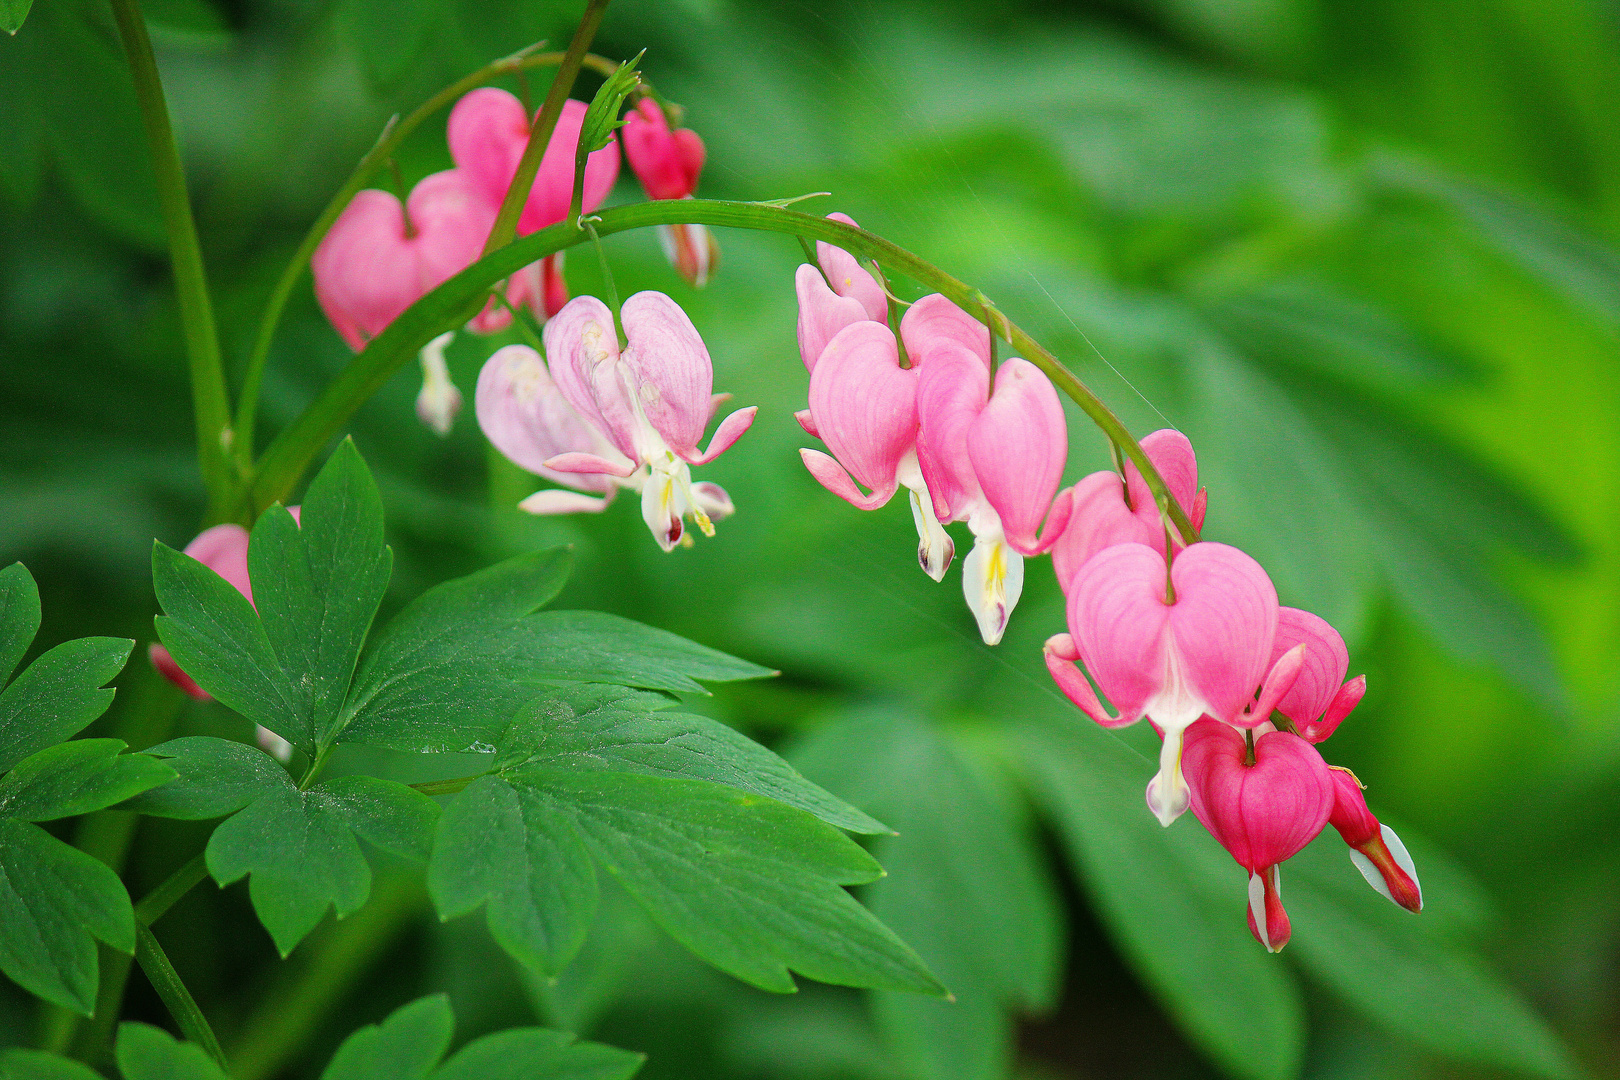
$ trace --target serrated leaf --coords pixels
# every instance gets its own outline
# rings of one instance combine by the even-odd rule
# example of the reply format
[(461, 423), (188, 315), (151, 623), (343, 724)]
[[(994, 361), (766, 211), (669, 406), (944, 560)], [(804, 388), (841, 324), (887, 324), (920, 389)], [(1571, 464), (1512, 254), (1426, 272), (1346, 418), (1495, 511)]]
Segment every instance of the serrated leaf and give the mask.
[(181, 668), (215, 698), (247, 719), (273, 730), (287, 727), (293, 709), (282, 668), (251, 603), (217, 573), (190, 557), (157, 542), (153, 551), (153, 577), (156, 596), (165, 614), (154, 619), (158, 635)]
[(60, 644), (36, 659), (0, 693), (0, 773), (10, 769), (25, 757), (75, 735), (104, 712), (114, 698), (114, 691), (102, 687), (123, 669), (134, 643), (128, 639), (84, 638)]
[(516, 759), (580, 769), (598, 768), (704, 780), (759, 794), (809, 812), (837, 827), (867, 835), (890, 832), (887, 826), (805, 778), (781, 757), (721, 722), (699, 715), (660, 711), (671, 703), (665, 697), (618, 687), (586, 686), (560, 692), (523, 708), (496, 745), (504, 762)]
[(177, 1041), (168, 1032), (146, 1024), (127, 1022), (119, 1025), (114, 1056), (124, 1080), (229, 1080), (217, 1064), (196, 1044)]
[(423, 1080), (438, 1064), (449, 1047), (454, 1029), (454, 1018), (447, 996), (440, 994), (423, 998), (397, 1009), (380, 1024), (363, 1027), (349, 1036), (338, 1049), (321, 1080)]
[(1163, 829), (1143, 806), (1143, 789), (1153, 770), (1150, 763), (1104, 731), (1069, 720), (1064, 726), (1029, 727), (1020, 732), (1023, 756), (1039, 796), (1055, 820), (1087, 890), (1128, 962), (1161, 999), (1183, 1030), (1230, 1074), (1250, 1080), (1288, 1080), (1298, 1074), (1304, 1047), (1304, 1016), (1298, 988), (1288, 969), (1253, 941), (1244, 923), (1244, 874), (1204, 831), (1185, 822)]
[(874, 913), (912, 945), (953, 992), (954, 1002), (940, 1002), (915, 995), (882, 993), (874, 997), (875, 1016), (889, 1043), (910, 1073), (924, 1080), (974, 1080), (1008, 1076), (1011, 1065), (1014, 1025), (1010, 1012), (1045, 1009), (1053, 1003), (1061, 970), (1063, 930), (1058, 902), (1039, 853), (1006, 792), (997, 791), (934, 727), (903, 715), (872, 713), (854, 716), (819, 729), (793, 752), (795, 762), (842, 794), (882, 812), (899, 833), (879, 840), (873, 850), (889, 873), (866, 894)]
[(309, 753), (328, 744), (335, 735), (356, 662), (390, 577), (392, 556), (383, 539), (383, 511), (376, 485), (351, 440), (344, 440), (309, 486), (298, 523), (285, 510), (273, 507), (259, 518), (248, 552), (249, 573), (254, 585), (254, 600), (265, 635), (285, 675), (283, 695), (294, 714), (269, 727)]
[(495, 726), (506, 724), (519, 704), (536, 694), (521, 660), (505, 654), (521, 631), (517, 624), (556, 596), (566, 581), (573, 559), (565, 548), (524, 553), (470, 575), (443, 583), (419, 596), (377, 634), (356, 674), (342, 739), (426, 751), (466, 750), (481, 740), (488, 742)]
[(1555, 1080), (1568, 1080), (1581, 1074), (1569, 1054), (1545, 1022), (1468, 948), (1439, 937), (1431, 928), (1367, 888), (1344, 856), (1345, 846), (1331, 832), (1287, 863), (1284, 872), (1290, 914), (1295, 930), (1289, 951), (1305, 970), (1353, 1006), (1391, 1030), (1436, 1053), (1467, 1062)]
[(21, 29), (34, 0), (0, 0), (0, 29), (13, 36)]
[(645, 1059), (643, 1055), (594, 1042), (575, 1042), (571, 1033), (539, 1028), (520, 1028), (496, 1033), (477, 1040), (465, 1047), (433, 1075), (432, 1080), (628, 1080), (639, 1070)]
[(103, 1080), (99, 1073), (78, 1062), (48, 1052), (14, 1048), (0, 1052), (0, 1080)]
[(153, 758), (141, 754), (123, 755), (126, 744), (116, 739), (84, 739), (60, 744), (31, 755), (0, 779), (0, 816), (26, 821), (44, 821), (87, 813), (106, 808), (176, 778), (175, 771)]
[(487, 902), (486, 919), (493, 937), (509, 954), (532, 969), (551, 976), (560, 972), (580, 949), (594, 917), (599, 895), (594, 861), (569, 817), (537, 790), (492, 776), (475, 781), (449, 804), (440, 826), (428, 874), (429, 891), (442, 918), (461, 916)]
[(149, 815), (186, 820), (206, 820), (237, 812), (264, 792), (290, 780), (284, 767), (258, 748), (217, 738), (200, 736), (177, 739), (150, 748), (146, 753), (163, 760), (176, 772), (176, 780), (132, 799), (122, 808)]
[(427, 857), (439, 808), (426, 796), (396, 782), (361, 776), (341, 777), (302, 792), (284, 772), (249, 775), (240, 768), (233, 780), (216, 791), (200, 789), (177, 804), (178, 816), (202, 816), (240, 797), (252, 785), (262, 785), (245, 807), (216, 828), (205, 851), (208, 869), (222, 887), (248, 875), (249, 893), (258, 916), (284, 957), (334, 907), (340, 918), (359, 909), (370, 895), (371, 872), (356, 835), (389, 852), (418, 859)]
[(596, 904), (596, 886), (585, 853), (613, 874), (667, 933), (708, 962), (756, 986), (785, 993), (795, 989), (790, 969), (820, 981), (936, 993), (942, 990), (915, 954), (839, 886), (868, 882), (882, 873), (875, 861), (840, 832), (785, 804), (707, 782), (594, 768), (580, 772), (532, 762), (477, 781), (452, 803), (434, 851), (429, 883), (443, 915), (463, 913), (488, 898), (492, 930), (523, 961), (552, 971), (578, 948)]
[(0, 687), (4, 686), (15, 670), (38, 631), (41, 619), (40, 601), (36, 584), (25, 566), (19, 562), (0, 570)]
[(134, 951), (134, 916), (128, 896), (117, 875), (102, 862), (52, 837), (36, 825), (0, 817), (0, 970), (32, 994), (87, 1016), (94, 1006), (98, 972), (96, 939), (127, 954)]

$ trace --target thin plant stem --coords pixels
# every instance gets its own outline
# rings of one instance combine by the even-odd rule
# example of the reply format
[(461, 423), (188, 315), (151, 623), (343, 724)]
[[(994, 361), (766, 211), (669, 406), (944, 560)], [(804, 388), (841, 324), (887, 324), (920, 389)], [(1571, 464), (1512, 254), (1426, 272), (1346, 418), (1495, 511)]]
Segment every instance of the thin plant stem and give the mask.
[(234, 438), (218, 338), (185, 177), (152, 48), (138, 0), (111, 0), (111, 7), (133, 79), (158, 188), (173, 271), (192, 389), (199, 467), (210, 502), (210, 520), (229, 504), (234, 484), (227, 456)]
[[(533, 53), (536, 45), (483, 67), (441, 90), (402, 120), (390, 124), (314, 222), (280, 276), (262, 314), (246, 370), (236, 417), (233, 445), (238, 470), (245, 474), (251, 469), (258, 405), (271, 346), (282, 314), (316, 247), (349, 202), (385, 161), (391, 159), (402, 142), (424, 122), (468, 92), (509, 73), (521, 74), (530, 69), (561, 64), (563, 52)], [(595, 71), (610, 75), (618, 66), (615, 61), (588, 53), (582, 63)]]
[(620, 309), (620, 300), (614, 277), (601, 240), (594, 227), (594, 222), (582, 220), (580, 224), (591, 237), (598, 258), (605, 289), (608, 294), (610, 309), (613, 313), (615, 328), (619, 344), (622, 348), (626, 340)]
[(554, 78), (544, 103), (531, 128), (530, 137), (513, 178), (504, 197), (484, 247), (485, 255), (512, 242), (516, 235), (519, 218), (564, 105), (572, 89), (589, 48), (604, 15), (609, 0), (590, 0)]
[[(885, 238), (843, 223), (770, 204), (689, 199), (649, 202), (603, 210), (593, 216), (593, 231), (604, 236), (633, 229), (668, 224), (697, 224), (768, 231), (822, 240), (871, 258), (952, 300), (966, 310), (983, 310), (1013, 350), (1037, 366), (1092, 419), (1108, 440), (1135, 464), (1179, 535), (1189, 544), (1199, 535), (1148, 457), (1120, 419), (1073, 372), (973, 288)], [(427, 342), (495, 284), (529, 263), (582, 243), (589, 236), (566, 221), (532, 233), (484, 257), (417, 301), (369, 344), (265, 452), (250, 497), (255, 510), (285, 498), (325, 445), (371, 395)]]
[(208, 875), (205, 853), (200, 853), (179, 868), (144, 897), (135, 907), (134, 911), (137, 922), (148, 927), (154, 924), (194, 887), (206, 879)]
[(148, 927), (138, 924), (135, 959), (188, 1040), (198, 1045), (222, 1068), (225, 1064), (225, 1058), (219, 1043), (201, 1010)]

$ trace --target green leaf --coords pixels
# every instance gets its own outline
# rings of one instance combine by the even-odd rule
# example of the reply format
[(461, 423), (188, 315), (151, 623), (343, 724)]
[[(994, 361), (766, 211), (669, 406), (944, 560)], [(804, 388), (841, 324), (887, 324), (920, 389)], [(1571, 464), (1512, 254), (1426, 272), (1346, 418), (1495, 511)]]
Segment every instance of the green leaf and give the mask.
[(0, 780), (0, 816), (26, 821), (43, 821), (93, 812), (132, 797), (175, 778), (175, 770), (144, 754), (122, 755), (127, 744), (115, 739), (82, 739), (60, 744), (29, 756)]
[(13, 1048), (0, 1052), (0, 1080), (102, 1080), (101, 1075), (79, 1062), (42, 1051)]
[(181, 668), (219, 701), (250, 720), (286, 736), (293, 708), (286, 676), (251, 603), (219, 575), (196, 560), (158, 542), (153, 549), (153, 577), (156, 596), (165, 614), (154, 621), (159, 637)]
[[(334, 908), (340, 918), (360, 909), (370, 895), (371, 872), (356, 835), (384, 850), (410, 858), (426, 859), (439, 807), (428, 797), (396, 782), (362, 776), (340, 777), (303, 792), (282, 772), (264, 777), (261, 790), (243, 809), (216, 828), (205, 851), (209, 871), (222, 887), (250, 875), (249, 892), (256, 912), (284, 957)], [(202, 791), (178, 808), (190, 815), (214, 809), (239, 796), (248, 781), (240, 771), (230, 785), (215, 793)]]
[(41, 619), (40, 601), (36, 584), (25, 566), (19, 562), (0, 570), (0, 687), (6, 685), (38, 631)]
[(32, 5), (32, 0), (0, 0), (0, 29), (14, 36), (21, 28)]
[(541, 792), (494, 776), (476, 780), (448, 805), (440, 827), (428, 873), (428, 888), (442, 919), (465, 915), (487, 901), (486, 919), (493, 937), (509, 954), (531, 968), (551, 976), (559, 973), (580, 949), (591, 926), (598, 899), (598, 885), (592, 856), (570, 819)]
[(341, 739), (395, 749), (426, 752), (491, 751), (518, 707), (538, 696), (542, 689), (569, 682), (608, 683), (667, 691), (706, 692), (696, 680), (727, 681), (769, 676), (769, 670), (640, 623), (599, 612), (535, 612), (556, 590), (567, 567), (560, 553), (541, 553), (514, 559), (428, 592), (383, 630), (357, 672)]
[(719, 721), (699, 715), (656, 711), (671, 704), (664, 696), (617, 687), (585, 686), (563, 691), (524, 708), (498, 742), (503, 764), (527, 761), (580, 769), (598, 768), (709, 781), (762, 795), (806, 811), (839, 828), (866, 835), (890, 832), (888, 827), (806, 779), (783, 758)]
[(342, 739), (423, 751), (465, 751), (508, 722), (517, 707), (535, 694), (523, 657), (509, 654), (523, 634), (521, 621), (554, 598), (566, 581), (573, 560), (567, 549), (556, 548), (522, 554), (475, 573), (443, 583), (419, 596), (377, 634), (355, 677)]
[(273, 507), (259, 518), (248, 552), (249, 573), (254, 585), (254, 602), (267, 639), (285, 675), (283, 695), (294, 714), (278, 725), (265, 725), (309, 753), (329, 744), (334, 737), (356, 663), (390, 576), (392, 556), (384, 542), (382, 502), (372, 477), (351, 440), (343, 441), (308, 488), (298, 523), (283, 509)]
[(552, 764), (527, 764), (478, 781), (456, 799), (470, 802), (464, 811), (453, 802), (430, 866), (430, 890), (459, 914), (487, 896), (497, 939), (518, 941), (513, 955), (552, 971), (579, 947), (597, 898), (585, 853), (609, 870), (665, 931), (703, 959), (753, 985), (783, 993), (795, 989), (790, 969), (824, 982), (938, 993), (943, 990), (915, 954), (839, 886), (869, 882), (882, 874), (874, 860), (841, 833), (804, 812), (749, 793), (701, 781), (601, 769), (567, 770)]
[(114, 1057), (125, 1080), (229, 1080), (217, 1064), (196, 1044), (178, 1041), (166, 1031), (141, 1023), (126, 1022), (119, 1025)]
[(243, 808), (264, 792), (291, 781), (284, 767), (258, 748), (217, 738), (200, 736), (177, 739), (150, 748), (146, 753), (165, 760), (178, 776), (173, 782), (135, 797), (122, 808), (145, 814), (185, 820), (204, 820), (226, 816)]
[(108, 709), (115, 691), (102, 687), (123, 669), (134, 643), (127, 639), (91, 637), (62, 643), (36, 659), (0, 693), (0, 773), (10, 769), (25, 757), (75, 735)]
[(575, 1042), (571, 1033), (539, 1028), (522, 1028), (500, 1032), (478, 1039), (463, 1049), (433, 1075), (432, 1080), (628, 1080), (639, 1070), (645, 1059), (643, 1055), (594, 1042)]
[(128, 895), (116, 874), (102, 862), (50, 836), (36, 825), (0, 817), (0, 970), (32, 994), (87, 1016), (94, 1007), (98, 973), (96, 939), (126, 954), (134, 950), (134, 919)]
[(424, 1080), (440, 1061), (450, 1045), (454, 1027), (454, 1018), (447, 996), (440, 994), (423, 998), (397, 1009), (380, 1024), (363, 1027), (349, 1036), (338, 1049), (321, 1080)]
[(429, 30), (440, 7), (434, 0), (341, 0), (336, 9), (337, 25), (358, 58), (371, 84), (380, 89), (392, 88), (406, 75), (426, 44)]
[(1128, 962), (1164, 1003), (1186, 1033), (1232, 1075), (1247, 1080), (1286, 1080), (1298, 1075), (1304, 1045), (1304, 1017), (1298, 987), (1286, 967), (1254, 942), (1244, 923), (1244, 874), (1196, 823), (1185, 821), (1165, 830), (1143, 806), (1143, 790), (1154, 766), (1104, 730), (1070, 720), (1061, 725), (1025, 728), (1021, 733), (1023, 755), (1039, 796), (1055, 820), (1087, 890)]
[(904, 716), (871, 712), (820, 728), (793, 752), (794, 761), (842, 794), (880, 811), (899, 833), (879, 840), (873, 850), (889, 872), (866, 893), (874, 913), (912, 945), (952, 991), (955, 1001), (943, 1002), (908, 994), (879, 993), (874, 1000), (877, 1021), (909, 1073), (925, 1080), (970, 1080), (1008, 1076), (1013, 1055), (1014, 1023), (1009, 1013), (1051, 1008), (1061, 972), (1063, 933), (1059, 904), (1040, 855), (1008, 792), (1000, 791), (931, 726)]
[(1554, 1080), (1566, 1080), (1582, 1074), (1565, 1048), (1542, 1019), (1468, 948), (1440, 937), (1421, 919), (1399, 909), (1367, 887), (1351, 867), (1339, 838), (1329, 833), (1285, 866), (1287, 900), (1294, 929), (1290, 952), (1307, 972), (1378, 1023), (1430, 1050), (1461, 1061)]

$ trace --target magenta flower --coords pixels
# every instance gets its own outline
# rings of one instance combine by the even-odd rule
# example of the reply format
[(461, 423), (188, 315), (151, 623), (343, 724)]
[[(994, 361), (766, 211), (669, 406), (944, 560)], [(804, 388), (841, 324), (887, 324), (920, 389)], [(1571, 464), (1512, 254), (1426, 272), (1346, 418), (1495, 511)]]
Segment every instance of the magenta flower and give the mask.
[(1369, 884), (1382, 895), (1402, 907), (1414, 912), (1422, 911), (1422, 894), (1414, 863), (1402, 841), (1389, 826), (1381, 824), (1367, 807), (1359, 781), (1347, 770), (1331, 768), (1335, 799), (1329, 820), (1350, 847), (1351, 860)]
[[(1275, 589), (1264, 571), (1251, 557), (1228, 545), (1202, 541), (1185, 548), (1168, 567), (1164, 556), (1144, 544), (1126, 543), (1106, 548), (1089, 559), (1070, 582), (1067, 613), (1070, 632), (1049, 639), (1044, 650), (1048, 669), (1070, 700), (1097, 723), (1111, 727), (1128, 725), (1146, 716), (1164, 736), (1159, 771), (1147, 787), (1147, 802), (1162, 824), (1168, 825), (1187, 808), (1189, 797), (1181, 766), (1183, 732), (1203, 715), (1244, 728), (1266, 723), (1277, 700), (1290, 688), (1304, 658), (1304, 647), (1294, 647), (1274, 663), (1270, 658), (1279, 615)], [(1081, 661), (1119, 713), (1111, 717), (1074, 661)]]
[[(1151, 492), (1134, 463), (1126, 459), (1124, 480), (1108, 469), (1087, 475), (1072, 487), (1073, 512), (1067, 528), (1052, 549), (1053, 567), (1061, 586), (1067, 591), (1068, 582), (1093, 554), (1113, 544), (1131, 542), (1145, 544), (1164, 554), (1166, 530)], [(1189, 440), (1175, 429), (1160, 429), (1141, 439), (1141, 446), (1160, 473), (1173, 496), (1187, 512), (1195, 530), (1202, 527), (1206, 506), (1206, 492), (1198, 487), (1196, 457)], [(1176, 548), (1183, 546), (1172, 528), (1171, 537)]]
[[(491, 219), (504, 198), (529, 141), (531, 119), (515, 96), (497, 88), (483, 87), (464, 95), (452, 110), (446, 128), (451, 158), (491, 208)], [(572, 196), (576, 148), (588, 106), (572, 99), (565, 101), (520, 216), (517, 231), (522, 236), (565, 220)], [(508, 300), (515, 306), (526, 302), (542, 321), (560, 310), (569, 297), (562, 276), (563, 259), (560, 253), (518, 273), (509, 284)], [(599, 206), (614, 186), (620, 165), (617, 139), (587, 156), (582, 212), (588, 213)], [(511, 316), (503, 309), (487, 310), (479, 331), (494, 331), (507, 325)]]
[(1287, 732), (1268, 731), (1254, 740), (1252, 762), (1244, 735), (1234, 728), (1207, 717), (1194, 723), (1186, 732), (1184, 766), (1190, 785), (1191, 809), (1216, 840), (1250, 873), (1248, 915), (1251, 932), (1272, 953), (1282, 949), (1290, 937), (1290, 925), (1279, 892), (1279, 865), (1309, 844), (1326, 825), (1335, 805), (1335, 780), (1313, 745)]
[[(218, 574), (234, 587), (252, 604), (253, 594), (248, 569), (247, 555), (250, 537), (248, 531), (239, 525), (228, 523), (214, 526), (204, 531), (187, 544), (183, 552)], [(158, 672), (189, 696), (198, 701), (212, 701), (211, 695), (186, 674), (162, 644), (153, 641), (148, 648), (149, 660)], [(261, 725), (256, 725), (256, 739), (261, 748), (284, 763), (290, 760), (293, 747), (278, 735)], [(300, 516), (300, 506), (287, 507), (296, 522)]]
[(417, 299), (478, 259), (496, 213), (462, 171), (453, 169), (427, 176), (414, 187), (403, 209), (394, 194), (370, 189), (358, 192), (331, 227), (312, 256), (311, 267), (317, 299), (336, 330), (353, 349), (360, 350)]
[(542, 463), (554, 472), (634, 480), (641, 490), (643, 517), (663, 550), (671, 550), (685, 538), (683, 519), (689, 514), (705, 535), (713, 535), (712, 519), (732, 513), (730, 498), (717, 485), (691, 482), (690, 466), (708, 463), (731, 446), (752, 423), (757, 407), (736, 410), (721, 422), (705, 451), (697, 449), (714, 409), (712, 362), (700, 336), (682, 309), (665, 294), (645, 290), (625, 300), (620, 312), (628, 344), (621, 351), (611, 311), (600, 301), (586, 295), (573, 300), (546, 325), (544, 335), (551, 376), (564, 399), (586, 423), (605, 436), (616, 454), (587, 450), (563, 452)]
[(475, 409), (479, 425), (492, 444), (511, 461), (530, 472), (575, 490), (547, 489), (532, 494), (518, 505), (535, 515), (601, 511), (611, 502), (621, 486), (633, 486), (613, 473), (563, 473), (547, 467), (546, 461), (564, 454), (583, 453), (601, 457), (622, 470), (635, 471), (602, 433), (582, 418), (565, 400), (539, 354), (527, 345), (513, 344), (496, 351), (481, 369), (475, 393)]
[[(693, 130), (682, 128), (671, 130), (663, 109), (649, 98), (643, 98), (626, 114), (622, 134), (625, 155), (650, 199), (661, 201), (692, 198), (706, 157), (703, 141)], [(702, 288), (718, 261), (718, 247), (710, 230), (699, 224), (660, 225), (658, 235), (667, 257), (686, 281)]]
[[(1066, 421), (1055, 389), (1039, 368), (1022, 359), (1008, 359), (996, 374), (994, 394), (990, 393), (987, 359), (932, 325), (926, 309), (917, 322), (930, 321), (930, 332), (916, 335), (928, 344), (918, 359), (917, 407), (919, 426), (916, 446), (920, 468), (936, 517), (942, 522), (967, 521), (976, 543), (963, 568), (964, 596), (987, 644), (998, 644), (1023, 587), (1023, 557), (1041, 554), (1061, 535), (1068, 520), (1070, 498), (1054, 503), (1067, 455)], [(1051, 510), (1045, 537), (1036, 535)]]
[(1298, 734), (1313, 744), (1326, 740), (1364, 696), (1366, 685), (1365, 675), (1344, 682), (1349, 660), (1348, 651), (1342, 638), (1334, 628), (1318, 616), (1300, 609), (1281, 607), (1272, 651), (1274, 660), (1290, 649), (1301, 645), (1305, 648), (1304, 662), (1293, 685), (1277, 703), (1276, 710), (1295, 724)]

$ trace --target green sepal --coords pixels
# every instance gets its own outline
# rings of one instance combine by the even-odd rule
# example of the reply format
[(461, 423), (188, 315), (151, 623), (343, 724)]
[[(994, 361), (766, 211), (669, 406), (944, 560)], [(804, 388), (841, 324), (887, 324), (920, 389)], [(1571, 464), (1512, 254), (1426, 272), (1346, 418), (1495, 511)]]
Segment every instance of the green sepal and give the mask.
[(637, 56), (621, 64), (617, 70), (602, 83), (588, 108), (582, 124), (576, 155), (576, 168), (580, 168), (588, 154), (606, 147), (614, 132), (625, 122), (618, 118), (624, 99), (640, 85), (640, 74), (636, 67), (646, 52), (644, 48)]

